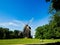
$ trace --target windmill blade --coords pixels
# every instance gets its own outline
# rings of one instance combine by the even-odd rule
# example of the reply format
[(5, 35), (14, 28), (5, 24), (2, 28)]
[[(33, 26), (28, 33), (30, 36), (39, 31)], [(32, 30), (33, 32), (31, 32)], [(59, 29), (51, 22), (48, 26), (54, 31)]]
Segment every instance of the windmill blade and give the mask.
[(34, 19), (35, 18), (31, 18), (28, 23), (28, 25), (32, 25), (31, 24)]

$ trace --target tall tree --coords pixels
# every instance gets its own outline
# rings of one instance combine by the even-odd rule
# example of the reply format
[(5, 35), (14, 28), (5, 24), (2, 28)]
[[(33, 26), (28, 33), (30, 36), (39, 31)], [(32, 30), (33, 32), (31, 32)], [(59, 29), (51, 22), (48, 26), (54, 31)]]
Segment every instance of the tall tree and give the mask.
[(51, 2), (51, 10), (53, 10), (60, 11), (60, 0), (46, 0), (46, 2)]
[(14, 30), (14, 37), (17, 38), (18, 38), (19, 30)]

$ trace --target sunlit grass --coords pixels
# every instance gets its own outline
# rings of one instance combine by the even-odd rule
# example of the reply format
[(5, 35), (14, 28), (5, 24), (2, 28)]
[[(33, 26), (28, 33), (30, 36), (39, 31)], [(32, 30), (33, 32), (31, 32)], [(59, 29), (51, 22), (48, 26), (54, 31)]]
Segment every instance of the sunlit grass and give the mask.
[(0, 40), (0, 45), (4, 45), (15, 44), (40, 44), (51, 43), (56, 42), (60, 42), (60, 39), (42, 39), (44, 40), (38, 39), (3, 39), (5, 40)]
[(35, 43), (40, 43), (40, 40), (38, 39), (7, 39), (3, 40), (0, 40), (0, 44), (24, 44)]

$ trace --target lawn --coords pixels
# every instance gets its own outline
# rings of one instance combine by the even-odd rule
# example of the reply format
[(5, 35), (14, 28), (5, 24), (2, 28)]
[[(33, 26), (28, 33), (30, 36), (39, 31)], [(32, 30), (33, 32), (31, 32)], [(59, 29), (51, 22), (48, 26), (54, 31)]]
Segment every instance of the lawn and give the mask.
[(3, 39), (5, 40), (0, 40), (0, 45), (5, 45), (18, 44), (40, 44), (51, 43), (56, 42), (60, 42), (60, 39), (44, 39), (42, 43), (42, 40), (38, 39)]

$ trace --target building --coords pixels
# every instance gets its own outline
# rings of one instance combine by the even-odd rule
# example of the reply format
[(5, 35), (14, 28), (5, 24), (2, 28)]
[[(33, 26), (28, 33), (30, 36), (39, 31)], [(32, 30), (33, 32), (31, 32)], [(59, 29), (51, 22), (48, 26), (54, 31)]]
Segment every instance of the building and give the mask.
[(25, 25), (23, 32), (24, 38), (32, 38), (31, 33), (31, 27), (27, 25)]

